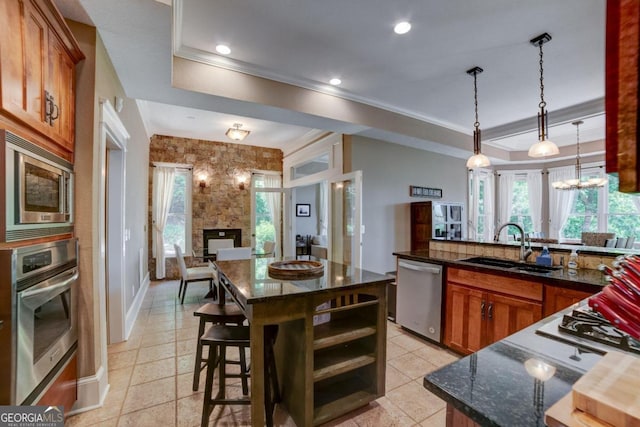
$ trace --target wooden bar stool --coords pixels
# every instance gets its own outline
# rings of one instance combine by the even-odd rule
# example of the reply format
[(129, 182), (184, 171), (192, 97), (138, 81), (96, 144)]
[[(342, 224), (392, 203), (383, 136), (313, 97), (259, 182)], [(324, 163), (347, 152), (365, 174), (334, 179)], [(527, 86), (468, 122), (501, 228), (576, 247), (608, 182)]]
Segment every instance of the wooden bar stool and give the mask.
[[(202, 346), (209, 346), (206, 381), (201, 426), (204, 427), (208, 425), (210, 415), (216, 404), (252, 404), (249, 397), (234, 399), (225, 398), (226, 378), (241, 378), (243, 395), (248, 396), (248, 384), (249, 370), (247, 366), (245, 352), (250, 346), (250, 328), (246, 326), (237, 326), (216, 324), (210, 327), (201, 338)], [(265, 330), (265, 345), (264, 349), (265, 365), (264, 375), (265, 393), (265, 403), (266, 425), (269, 427), (273, 426), (273, 411), (276, 403), (280, 401), (280, 395), (273, 347), (277, 334), (277, 326), (267, 326)], [(240, 362), (226, 360), (226, 347), (237, 347), (240, 354)], [(219, 387), (216, 397), (212, 399), (214, 372), (217, 367), (219, 372)], [(226, 364), (240, 364), (240, 374), (227, 374), (226, 369)]]
[(206, 303), (194, 312), (194, 316), (200, 317), (199, 328), (197, 339), (197, 348), (195, 360), (194, 375), (192, 390), (196, 392), (199, 388), (199, 383), (200, 373), (207, 364), (207, 360), (203, 358), (203, 348), (201, 338), (205, 332), (207, 323), (214, 324), (234, 324), (240, 326), (245, 321), (245, 316), (240, 308), (235, 304), (229, 304), (221, 305), (213, 303)]

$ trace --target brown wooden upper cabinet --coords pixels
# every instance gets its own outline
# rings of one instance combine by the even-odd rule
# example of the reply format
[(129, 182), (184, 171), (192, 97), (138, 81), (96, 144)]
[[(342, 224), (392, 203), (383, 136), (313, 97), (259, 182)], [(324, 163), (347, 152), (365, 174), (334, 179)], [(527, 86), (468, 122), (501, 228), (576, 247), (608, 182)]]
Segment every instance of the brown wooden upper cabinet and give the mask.
[(11, 117), (47, 137), (60, 147), (55, 153), (69, 160), (73, 159), (75, 112), (75, 66), (84, 56), (61, 15), (50, 0), (2, 0), (0, 8), (0, 61), (1, 109)]
[(607, 173), (619, 173), (619, 192), (640, 192), (640, 174), (638, 134), (638, 106), (640, 101), (639, 90), (639, 45), (640, 23), (640, 2), (636, 0), (607, 0), (606, 48), (606, 169)]

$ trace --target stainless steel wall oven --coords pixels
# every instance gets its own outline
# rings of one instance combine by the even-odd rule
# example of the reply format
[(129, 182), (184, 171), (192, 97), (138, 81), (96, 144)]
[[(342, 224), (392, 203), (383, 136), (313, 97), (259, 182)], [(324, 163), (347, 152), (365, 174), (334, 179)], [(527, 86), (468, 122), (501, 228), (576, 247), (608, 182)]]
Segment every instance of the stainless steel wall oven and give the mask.
[(0, 268), (10, 263), (10, 268), (1, 270), (7, 276), (2, 278), (2, 298), (6, 293), (6, 287), (10, 285), (10, 295), (13, 307), (9, 323), (12, 331), (11, 343), (14, 368), (11, 372), (11, 404), (31, 404), (35, 402), (65, 363), (75, 352), (77, 345), (77, 330), (76, 307), (78, 270), (77, 255), (77, 239), (70, 239), (0, 251)]

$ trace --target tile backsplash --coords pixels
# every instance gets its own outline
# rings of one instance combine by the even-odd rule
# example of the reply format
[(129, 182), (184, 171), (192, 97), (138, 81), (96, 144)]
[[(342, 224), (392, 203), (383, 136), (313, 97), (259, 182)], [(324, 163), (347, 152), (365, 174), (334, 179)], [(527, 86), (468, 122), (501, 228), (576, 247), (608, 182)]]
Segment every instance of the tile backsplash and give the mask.
[[(436, 241), (432, 240), (429, 245), (430, 250), (457, 253), (460, 257), (469, 256), (484, 256), (508, 259), (513, 260), (518, 260), (520, 251), (519, 246), (488, 243), (450, 241)], [(580, 253), (580, 249), (578, 249), (578, 267), (586, 269), (596, 269), (601, 264), (606, 264), (610, 266), (616, 256), (612, 254), (588, 254)], [(548, 248), (552, 258), (553, 265), (566, 265), (569, 259), (570, 250), (566, 249), (562, 249)], [(541, 254), (542, 247), (533, 247), (533, 253), (528, 260), (530, 262), (535, 262), (536, 257)]]

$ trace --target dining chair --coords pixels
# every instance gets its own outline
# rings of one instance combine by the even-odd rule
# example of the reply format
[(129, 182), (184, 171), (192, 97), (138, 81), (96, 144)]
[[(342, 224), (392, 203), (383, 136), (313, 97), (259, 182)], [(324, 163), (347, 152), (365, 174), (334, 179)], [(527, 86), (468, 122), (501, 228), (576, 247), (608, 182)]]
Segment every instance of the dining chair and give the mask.
[(263, 256), (273, 256), (275, 253), (275, 242), (273, 241), (264, 241), (263, 246)]
[(181, 273), (181, 278), (178, 297), (181, 299), (181, 303), (183, 305), (188, 283), (193, 282), (208, 281), (210, 293), (217, 295), (214, 289), (214, 271), (208, 266), (193, 267), (187, 268), (180, 246), (174, 243), (174, 246), (176, 257)]
[(251, 259), (251, 247), (235, 247), (233, 248), (221, 248), (217, 249), (216, 254), (216, 261), (230, 260), (234, 260)]

